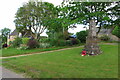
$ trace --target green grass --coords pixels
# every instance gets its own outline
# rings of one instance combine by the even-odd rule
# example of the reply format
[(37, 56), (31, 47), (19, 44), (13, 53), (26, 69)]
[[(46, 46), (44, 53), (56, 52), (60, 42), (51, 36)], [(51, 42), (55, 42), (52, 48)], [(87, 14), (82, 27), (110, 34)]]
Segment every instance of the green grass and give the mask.
[(102, 45), (104, 44), (100, 45), (103, 52), (103, 54), (96, 56), (86, 56), (82, 57), (80, 54), (82, 48), (73, 48), (73, 49), (56, 52), (54, 52), (47, 54), (38, 54), (29, 56), (21, 57), (17, 58), (3, 59), (3, 64), (4, 66), (17, 72), (24, 73), (28, 76), (32, 77), (33, 78), (117, 78), (118, 76), (118, 45)]
[[(10, 48), (2, 49), (2, 53), (0, 53), (1, 56), (2, 54), (2, 57), (5, 57), (18, 55), (27, 54), (39, 52), (48, 51), (61, 49), (71, 47), (80, 46), (78, 45), (74, 45), (76, 46), (71, 46), (57, 47), (47, 48), (43, 48), (39, 49), (41, 48), (35, 49), (22, 50), (15, 48)], [(84, 44), (79, 44), (82, 45)]]

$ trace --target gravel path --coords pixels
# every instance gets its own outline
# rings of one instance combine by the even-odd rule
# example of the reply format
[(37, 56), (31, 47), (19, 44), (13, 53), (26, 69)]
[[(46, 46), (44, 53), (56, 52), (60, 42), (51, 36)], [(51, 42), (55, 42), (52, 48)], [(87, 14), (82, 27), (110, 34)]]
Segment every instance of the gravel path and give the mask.
[(48, 51), (35, 53), (29, 54), (18, 55), (14, 56), (4, 57), (0, 57), (0, 59), (12, 58), (17, 57), (27, 56), (31, 55), (40, 54), (49, 53), (57, 51), (61, 51), (70, 49), (83, 47), (84, 46), (81, 46), (77, 47), (67, 48), (56, 50)]

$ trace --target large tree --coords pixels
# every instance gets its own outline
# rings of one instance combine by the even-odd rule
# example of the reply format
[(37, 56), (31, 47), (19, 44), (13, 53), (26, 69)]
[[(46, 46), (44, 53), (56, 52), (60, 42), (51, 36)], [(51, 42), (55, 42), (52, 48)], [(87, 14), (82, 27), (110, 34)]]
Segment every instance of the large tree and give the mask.
[(120, 22), (119, 24), (120, 18), (120, 2), (114, 2), (114, 5), (112, 7), (108, 8), (107, 12), (108, 11), (109, 11), (108, 14), (110, 15), (111, 21), (111, 27), (112, 25), (114, 29), (116, 26), (120, 27)]
[(113, 7), (110, 5), (114, 5), (114, 3), (112, 2), (76, 2), (68, 0), (68, 1), (63, 2), (62, 9), (63, 10), (61, 15), (65, 18), (71, 20), (72, 23), (71, 24), (75, 23), (80, 24), (89, 25), (90, 20), (94, 19), (98, 28), (97, 34), (100, 32), (101, 28), (107, 25), (108, 28), (108, 23), (110, 26), (110, 18), (111, 18), (109, 14), (108, 15), (109, 10), (108, 12), (109, 7)]
[(23, 33), (27, 30), (29, 30), (33, 32), (34, 34), (35, 32), (35, 39), (38, 39), (39, 41), (40, 36), (48, 26), (45, 24), (49, 23), (50, 20), (55, 17), (55, 13), (56, 14), (54, 5), (51, 3), (45, 2), (33, 1), (29, 1), (29, 2), (23, 5), (23, 7), (20, 7), (17, 12), (15, 17), (16, 17), (15, 21), (14, 21), (16, 25), (16, 27), (18, 30), (19, 31)]
[(8, 36), (11, 31), (9, 28), (3, 28), (5, 29), (1, 29), (0, 31), (2, 35), (2, 43), (8, 42), (7, 41)]

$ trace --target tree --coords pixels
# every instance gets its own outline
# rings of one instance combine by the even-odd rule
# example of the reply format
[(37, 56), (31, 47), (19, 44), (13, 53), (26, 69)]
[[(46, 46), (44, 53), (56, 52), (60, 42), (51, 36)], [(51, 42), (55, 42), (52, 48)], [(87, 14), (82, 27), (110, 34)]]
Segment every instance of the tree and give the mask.
[(16, 18), (14, 22), (15, 22), (16, 26), (16, 27), (18, 30), (19, 31), (23, 33), (27, 30), (29, 30), (33, 32), (34, 34), (35, 32), (35, 39), (38, 39), (39, 41), (40, 37), (40, 33), (41, 35), (48, 26), (45, 24), (48, 24), (50, 20), (54, 18), (55, 16), (55, 8), (53, 4), (51, 3), (45, 2), (33, 1), (29, 1), (29, 2), (23, 5), (23, 7), (20, 7), (17, 12), (16, 14)]
[[(109, 24), (110, 22), (110, 18), (108, 13), (107, 8), (112, 5), (112, 2), (76, 2), (68, 0), (68, 1), (63, 2), (63, 6), (62, 8), (63, 12), (62, 10), (63, 13), (61, 14), (62, 16), (63, 17), (67, 19), (71, 20), (71, 24), (80, 24), (89, 25), (90, 21), (90, 20), (94, 19), (96, 23), (96, 24), (98, 27), (99, 25), (97, 34), (99, 33), (101, 28)], [(65, 5), (66, 4), (68, 5)]]
[(76, 33), (78, 39), (83, 43), (87, 42), (86, 41), (86, 38), (88, 34), (87, 31), (81, 31)]
[(108, 11), (110, 12), (108, 13), (111, 17), (111, 25), (115, 27), (116, 26), (120, 26), (120, 22), (119, 24), (120, 18), (120, 9), (119, 11), (120, 7), (120, 2), (114, 2), (114, 6), (109, 8)]
[(3, 43), (7, 42), (7, 38), (9, 34), (11, 31), (9, 28), (3, 28), (5, 29), (1, 29), (1, 31), (0, 31), (2, 35), (2, 43)]
[(112, 32), (112, 34), (120, 38), (120, 27), (116, 26)]

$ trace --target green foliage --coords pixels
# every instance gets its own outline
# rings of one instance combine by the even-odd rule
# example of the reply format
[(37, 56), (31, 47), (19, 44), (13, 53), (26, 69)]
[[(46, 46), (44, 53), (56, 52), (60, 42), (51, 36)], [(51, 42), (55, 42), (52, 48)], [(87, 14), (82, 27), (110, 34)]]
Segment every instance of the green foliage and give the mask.
[[(67, 20), (69, 19), (69, 21), (67, 21), (68, 23), (73, 24), (81, 24), (88, 25), (90, 20), (95, 19), (96, 21), (96, 25), (98, 25), (99, 26), (97, 34), (99, 33), (101, 28), (106, 25), (110, 25), (108, 26), (107, 27), (111, 26), (111, 24), (115, 23), (117, 20), (118, 24), (117, 25), (119, 24), (119, 20), (118, 19), (114, 22), (111, 22), (115, 19), (111, 19), (114, 17), (108, 17), (111, 16), (116, 16), (116, 18), (119, 18), (119, 15), (117, 16), (114, 14), (119, 13), (118, 6), (119, 8), (119, 3), (115, 2), (117, 3), (111, 2), (88, 2), (90, 1), (82, 2), (77, 2), (69, 0), (65, 0), (62, 4), (60, 8), (61, 8), (61, 17)], [(116, 8), (117, 5), (117, 9), (108, 10), (111, 8)], [(111, 6), (112, 4), (116, 4), (116, 6)], [(110, 13), (108, 12), (112, 12), (112, 14)], [(112, 23), (110, 24), (107, 23)], [(110, 6), (112, 7), (109, 7)]]
[(80, 43), (80, 40), (78, 39), (73, 38), (71, 41), (72, 45), (75, 45)]
[(40, 43), (48, 43), (49, 41), (49, 39), (47, 38), (42, 38), (41, 40), (40, 38)]
[(52, 47), (49, 43), (40, 43), (39, 48), (47, 48)]
[(77, 37), (77, 39), (78, 39), (83, 43), (87, 42), (86, 41), (86, 38), (88, 34), (88, 31), (81, 31), (76, 33)]
[(66, 46), (66, 41), (64, 40), (58, 40), (57, 42), (57, 46)]
[(120, 38), (120, 27), (116, 26), (112, 32), (112, 34)]
[(23, 6), (19, 8), (17, 12), (15, 17), (16, 19), (14, 21), (16, 25), (17, 30), (22, 33), (23, 33), (27, 30), (33, 31), (34, 32), (36, 37), (34, 38), (38, 39), (40, 38), (40, 34), (44, 32), (44, 30), (48, 27), (47, 23), (48, 25), (50, 20), (51, 22), (51, 18), (52, 19), (56, 17), (55, 13), (56, 15), (56, 9), (52, 3), (38, 1), (36, 0), (32, 1), (28, 1), (30, 2), (24, 4)]
[(22, 39), (18, 37), (16, 38), (15, 39), (12, 44), (12, 47), (20, 47), (20, 44), (22, 44)]
[(50, 41), (50, 45), (53, 46), (70, 46), (75, 45), (80, 43), (80, 40), (76, 39), (67, 40), (59, 39), (53, 39), (51, 40)]
[(58, 39), (50, 39), (50, 45), (54, 46), (58, 46)]
[(57, 39), (51, 39), (50, 41), (50, 45), (53, 46), (66, 46), (66, 41), (65, 40)]
[(19, 48), (16, 48), (22, 50), (27, 50), (28, 48), (28, 46), (23, 44), (22, 45), (21, 44)]
[(1, 29), (0, 32), (2, 35), (2, 43), (3, 43), (7, 42), (7, 38), (9, 34), (11, 31), (9, 28), (3, 28), (5, 29)]
[(66, 43), (67, 46), (72, 46), (72, 41), (71, 40), (67, 40)]
[(114, 7), (109, 8), (108, 11), (112, 12), (109, 14), (111, 17), (111, 18), (116, 17), (116, 19), (111, 20), (112, 26), (116, 26), (114, 25), (119, 26), (120, 26), (120, 17), (119, 19), (120, 15), (120, 10), (119, 12), (120, 6), (119, 7), (120, 3), (119, 1), (114, 2), (114, 5), (115, 3)]
[(109, 41), (110, 39), (110, 37), (106, 35), (104, 35), (99, 38), (103, 41)]
[(30, 38), (22, 38), (22, 43), (26, 45), (28, 43), (29, 39)]

